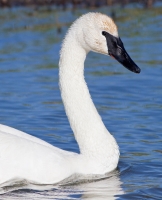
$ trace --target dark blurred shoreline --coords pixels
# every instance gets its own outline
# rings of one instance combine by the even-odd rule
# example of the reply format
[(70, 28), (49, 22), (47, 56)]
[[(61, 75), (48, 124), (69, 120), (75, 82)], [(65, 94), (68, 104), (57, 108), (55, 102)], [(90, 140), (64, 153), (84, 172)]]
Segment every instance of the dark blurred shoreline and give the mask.
[(70, 5), (71, 5), (73, 9), (82, 8), (92, 8), (104, 6), (111, 6), (117, 4), (118, 4), (124, 7), (125, 6), (128, 4), (132, 3), (136, 3), (140, 4), (145, 8), (149, 8), (154, 6), (155, 2), (158, 2), (158, 0), (99, 0), (101, 1), (95, 0), (0, 0), (0, 8), (9, 7), (28, 6), (33, 6), (37, 7), (46, 6), (50, 7), (51, 6), (61, 7), (64, 11)]

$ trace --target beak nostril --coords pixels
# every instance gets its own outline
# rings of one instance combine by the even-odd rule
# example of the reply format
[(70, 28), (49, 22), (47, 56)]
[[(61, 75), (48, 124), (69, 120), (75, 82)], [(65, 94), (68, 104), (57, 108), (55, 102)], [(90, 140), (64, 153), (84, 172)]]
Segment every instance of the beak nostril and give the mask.
[(120, 38), (118, 37), (116, 37), (112, 35), (107, 32), (103, 31), (102, 34), (105, 35), (107, 44), (108, 52), (109, 55), (114, 58), (125, 67), (131, 71), (135, 73), (140, 73), (141, 70), (140, 69), (134, 62), (126, 51), (122, 42)]

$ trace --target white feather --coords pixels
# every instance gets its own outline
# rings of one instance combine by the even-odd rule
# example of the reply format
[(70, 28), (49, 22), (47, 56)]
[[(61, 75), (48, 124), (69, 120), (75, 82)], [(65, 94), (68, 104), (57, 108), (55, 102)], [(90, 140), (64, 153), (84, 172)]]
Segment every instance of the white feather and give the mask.
[(113, 27), (116, 27), (112, 20), (107, 16), (97, 13), (89, 13), (79, 18), (70, 28), (64, 40), (60, 54), (60, 60), (59, 64), (60, 68), (59, 76), (60, 80), (60, 89), (67, 116), (80, 149), (80, 154), (65, 151), (55, 147), (38, 138), (32, 136), (20, 131), (0, 124), (0, 186), (4, 186), (6, 183), (18, 180), (26, 180), (32, 183), (43, 184), (53, 184), (58, 183), (71, 176), (77, 174), (87, 175), (92, 174), (98, 174), (102, 175), (115, 169), (117, 166), (119, 158), (119, 151), (118, 146), (115, 140), (105, 127), (94, 105), (88, 90), (84, 77), (84, 61), (88, 52), (91, 51), (107, 54), (107, 47), (105, 38), (101, 34), (104, 29), (112, 31), (114, 35), (118, 35), (117, 30)]

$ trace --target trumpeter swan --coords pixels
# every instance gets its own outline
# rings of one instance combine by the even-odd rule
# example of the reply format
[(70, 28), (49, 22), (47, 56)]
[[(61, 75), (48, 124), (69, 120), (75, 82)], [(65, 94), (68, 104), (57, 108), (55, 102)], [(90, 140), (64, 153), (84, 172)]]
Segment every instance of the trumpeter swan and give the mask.
[(26, 180), (31, 183), (42, 184), (53, 184), (58, 183), (73, 175), (80, 174), (85, 176), (88, 175), (103, 175), (115, 169), (117, 166), (119, 158), (119, 148), (114, 138), (106, 128), (94, 105), (88, 90), (84, 77), (84, 63), (86, 56), (89, 51), (92, 51), (112, 56), (127, 68), (136, 73), (140, 73), (140, 69), (132, 60), (127, 53), (119, 36), (118, 35), (117, 27), (111, 18), (101, 13), (89, 13), (82, 16), (74, 22), (66, 35), (60, 52), (59, 71), (59, 80), (62, 99), (64, 104), (66, 113), (80, 150), (80, 154), (75, 153), (62, 150), (47, 143), (38, 138), (32, 136), (20, 131), (4, 125), (0, 125), (0, 186), (4, 186), (6, 182), (13, 182), (17, 180)]

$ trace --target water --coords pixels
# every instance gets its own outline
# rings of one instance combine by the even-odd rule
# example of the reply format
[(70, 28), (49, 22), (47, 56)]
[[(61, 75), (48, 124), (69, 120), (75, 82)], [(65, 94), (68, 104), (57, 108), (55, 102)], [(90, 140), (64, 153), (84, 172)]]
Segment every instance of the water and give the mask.
[[(119, 32), (127, 50), (133, 59), (142, 70), (140, 74), (135, 74), (130, 72), (114, 60), (106, 56), (93, 53), (89, 53), (86, 63), (85, 75), (92, 97), (99, 112), (106, 126), (116, 139), (120, 147), (121, 154), (118, 169), (113, 172), (107, 179), (89, 183), (77, 184), (57, 189), (47, 189), (42, 191), (34, 190), (19, 190), (5, 194), (0, 196), (0, 199), (102, 199), (114, 199), (118, 198), (122, 200), (127, 199), (161, 199), (162, 193), (162, 113), (162, 56), (162, 39), (161, 35), (162, 29), (162, 8), (159, 6), (149, 10), (144, 10), (137, 7), (129, 7), (122, 9), (116, 6), (114, 9), (116, 13), (116, 22), (119, 28)], [(60, 10), (48, 12), (44, 9), (40, 11), (35, 11), (31, 8), (13, 8), (10, 10), (0, 10), (0, 119), (0, 123), (19, 129), (42, 139), (60, 148), (71, 151), (79, 152), (78, 147), (76, 143), (65, 114), (60, 95), (58, 84), (58, 67), (59, 53), (61, 42), (69, 25), (81, 14), (89, 11), (86, 10), (79, 10), (74, 13), (69, 11), (64, 12)], [(94, 10), (109, 14), (113, 10), (105, 8)]]

